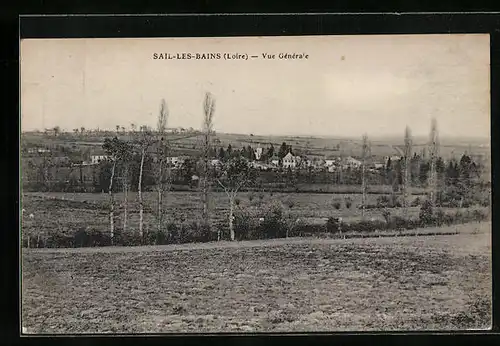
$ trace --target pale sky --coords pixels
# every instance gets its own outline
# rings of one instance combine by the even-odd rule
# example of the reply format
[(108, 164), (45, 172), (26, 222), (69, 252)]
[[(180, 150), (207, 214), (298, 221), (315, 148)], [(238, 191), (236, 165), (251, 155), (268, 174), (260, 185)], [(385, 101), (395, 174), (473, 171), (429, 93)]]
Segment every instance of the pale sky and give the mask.
[[(453, 35), (264, 37), (259, 38), (81, 39), (22, 40), (21, 46), (21, 127), (23, 131), (59, 126), (70, 131), (76, 127), (113, 129), (118, 125), (130, 128), (130, 124), (155, 126), (161, 99), (165, 99), (170, 110), (169, 127), (200, 128), (203, 116), (202, 103), (205, 91), (210, 91), (216, 99), (215, 130), (219, 132), (287, 135), (361, 136), (365, 131), (369, 136), (402, 135), (407, 124), (416, 136), (429, 134), (431, 116), (437, 118), (441, 136), (490, 137), (490, 66), (489, 35)], [(259, 59), (239, 60), (152, 60), (154, 53), (237, 52), (250, 55), (259, 55)], [(261, 53), (275, 54), (283, 52), (309, 54), (309, 60), (262, 60)]]

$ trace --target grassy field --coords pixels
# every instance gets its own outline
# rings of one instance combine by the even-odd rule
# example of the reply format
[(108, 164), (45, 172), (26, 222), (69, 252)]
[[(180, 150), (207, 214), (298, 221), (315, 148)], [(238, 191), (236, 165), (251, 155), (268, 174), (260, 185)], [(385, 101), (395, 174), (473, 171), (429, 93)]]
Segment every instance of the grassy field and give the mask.
[(157, 246), (153, 247), (70, 249), (22, 249), (22, 324), (30, 333), (211, 332), (319, 331), (480, 329), (491, 327), (491, 223), (459, 226), (459, 235), (335, 240), (299, 239)]
[[(107, 232), (109, 224), (108, 194), (79, 193), (23, 193), (22, 206), (25, 210), (22, 220), (23, 235), (39, 236), (43, 237), (56, 230), (61, 233), (69, 235), (73, 234), (80, 229), (86, 227)], [(352, 208), (346, 208), (342, 194), (284, 193), (265, 194), (263, 199), (258, 198), (258, 194), (243, 192), (238, 197), (239, 202), (236, 211), (240, 208), (257, 212), (264, 210), (271, 201), (282, 201), (287, 217), (294, 219), (300, 218), (305, 224), (324, 224), (328, 217), (342, 217), (345, 222), (351, 222), (361, 220), (361, 210), (357, 207), (361, 202), (361, 195), (352, 194), (348, 195), (352, 200)], [(201, 209), (200, 194), (193, 192), (170, 192), (166, 200), (166, 222), (187, 223), (201, 220)], [(213, 193), (212, 207), (213, 211), (212, 217), (216, 227), (226, 227), (229, 205), (225, 193)], [(152, 192), (144, 192), (145, 208), (144, 219), (146, 231), (155, 229), (157, 224), (155, 215), (156, 207), (156, 194)], [(133, 232), (138, 230), (139, 219), (137, 193), (132, 193), (129, 198), (128, 230)], [(117, 207), (115, 213), (115, 227), (120, 228), (123, 221), (123, 209), (120, 205), (123, 200), (123, 194), (115, 194)], [(385, 220), (380, 209), (368, 209), (365, 216), (370, 219)], [(410, 218), (417, 218), (421, 207), (409, 207), (408, 214)], [(378, 195), (368, 195), (368, 204), (375, 204)], [(392, 208), (392, 215), (402, 215), (402, 208)], [(340, 209), (335, 209), (332, 200), (340, 201), (341, 205)], [(448, 209), (443, 208), (447, 212), (454, 213), (458, 208)], [(35, 218), (29, 218), (28, 214), (33, 214)]]

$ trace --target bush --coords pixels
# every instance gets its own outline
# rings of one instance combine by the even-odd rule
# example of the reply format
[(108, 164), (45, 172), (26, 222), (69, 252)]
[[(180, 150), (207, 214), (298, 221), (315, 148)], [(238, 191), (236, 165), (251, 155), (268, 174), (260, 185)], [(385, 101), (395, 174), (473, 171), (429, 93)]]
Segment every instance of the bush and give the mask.
[(400, 200), (397, 195), (394, 194), (391, 196), (390, 207), (394, 208), (398, 208), (402, 207), (402, 204)]
[(455, 220), (453, 216), (449, 214), (444, 214), (444, 220), (443, 218), (444, 224), (445, 224), (449, 226), (450, 225), (454, 224), (455, 222)]
[(438, 209), (435, 214), (434, 219), (435, 221), (438, 226), (442, 226), (445, 222), (446, 216), (442, 209)]
[(391, 217), (391, 213), (390, 210), (386, 209), (385, 208), (382, 212), (382, 216), (383, 216), (386, 223), (387, 224), (391, 223), (390, 222)]
[(283, 208), (282, 204), (278, 202), (274, 202), (265, 210), (267, 210), (264, 216), (264, 221), (260, 222), (258, 234), (265, 238), (281, 238), (286, 236), (286, 230), (287, 228), (286, 221), (283, 215)]
[(344, 201), (345, 201), (346, 208), (349, 209), (351, 208), (352, 204), (352, 199), (349, 197), (345, 197)]
[(255, 221), (255, 219), (248, 210), (238, 210), (234, 215), (234, 222), (235, 240), (243, 240), (258, 239), (259, 236), (257, 232), (258, 225)]
[(486, 220), (488, 218), (488, 214), (476, 209), (472, 212), (472, 216), (473, 220), (478, 222), (481, 221)]
[(390, 204), (390, 200), (388, 196), (383, 195), (378, 197), (377, 198), (377, 204), (376, 202), (377, 207), (381, 208), (388, 207)]
[(422, 225), (429, 225), (433, 223), (433, 208), (431, 203), (429, 200), (425, 200), (420, 209), (419, 215), (419, 219)]
[(338, 218), (333, 217), (329, 217), (326, 223), (326, 231), (330, 233), (335, 233), (339, 232), (339, 226), (341, 226)]
[[(70, 248), (74, 247), (74, 245), (75, 237), (62, 234), (56, 231), (50, 233), (47, 240), (45, 244), (46, 247), (53, 248)], [(30, 246), (33, 247), (32, 243), (33, 244), (36, 243), (36, 238), (32, 237), (30, 241), (31, 242)]]
[(392, 216), (390, 220), (388, 227), (390, 229), (394, 230), (411, 229), (415, 228), (413, 223), (409, 220), (399, 216)]
[(381, 230), (385, 229), (385, 224), (381, 221), (376, 220), (378, 221), (361, 221), (354, 223), (351, 224), (348, 228), (349, 231), (356, 232), (370, 233), (375, 231), (376, 230)]
[(391, 207), (396, 208), (400, 208), (402, 207), (402, 203), (399, 201), (395, 201), (391, 206)]
[(420, 197), (416, 197), (410, 204), (411, 207), (415, 207), (420, 206), (422, 202), (421, 201)]
[(339, 210), (341, 206), (340, 202), (333, 202), (333, 205), (336, 210)]
[(181, 233), (178, 238), (180, 243), (197, 242), (207, 242), (212, 240), (211, 229), (209, 225), (204, 222), (200, 222), (194, 221), (187, 224), (183, 225)]
[(159, 230), (155, 229), (155, 230), (148, 231), (144, 236), (144, 239), (143, 244), (148, 245), (162, 245), (167, 244), (167, 235), (163, 230)]
[(113, 239), (113, 243), (114, 245), (123, 246), (136, 246), (143, 245), (143, 240), (136, 230), (127, 232), (126, 233), (121, 230), (116, 230)]
[(453, 217), (456, 223), (462, 223), (466, 220), (463, 213), (459, 210), (457, 211), (456, 211)]

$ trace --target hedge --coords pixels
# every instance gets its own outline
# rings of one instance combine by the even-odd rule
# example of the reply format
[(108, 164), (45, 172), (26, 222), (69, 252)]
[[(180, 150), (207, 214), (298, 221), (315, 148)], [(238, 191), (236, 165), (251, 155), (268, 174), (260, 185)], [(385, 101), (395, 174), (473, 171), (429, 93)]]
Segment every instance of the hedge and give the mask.
[[(342, 223), (336, 218), (330, 217), (325, 224), (313, 225), (289, 222), (283, 212), (283, 206), (279, 204), (274, 204), (267, 208), (263, 218), (258, 218), (247, 211), (241, 210), (235, 214), (234, 228), (236, 240), (283, 238), (288, 234), (289, 237), (306, 237), (340, 233), (356, 233), (365, 234), (385, 230), (409, 230), (421, 227), (431, 227), (465, 223), (474, 221), (478, 222), (488, 219), (489, 214), (479, 210), (458, 211), (453, 214), (446, 214), (440, 209), (433, 211), (431, 207), (425, 203), (421, 206), (420, 219), (407, 219), (397, 216), (386, 215), (386, 221), (376, 220)], [(163, 231), (153, 230), (144, 233), (141, 238), (136, 231), (124, 232), (117, 228), (112, 240), (108, 232), (88, 228), (79, 230), (72, 235), (66, 233), (54, 231), (45, 236), (25, 236), (22, 240), (22, 247), (28, 247), (51, 248), (66, 248), (108, 246), (112, 245), (119, 246), (156, 245), (217, 241), (217, 229), (222, 229), (223, 239), (228, 239), (227, 225), (216, 225), (211, 228), (208, 224), (192, 222), (188, 224), (180, 225), (169, 223)]]

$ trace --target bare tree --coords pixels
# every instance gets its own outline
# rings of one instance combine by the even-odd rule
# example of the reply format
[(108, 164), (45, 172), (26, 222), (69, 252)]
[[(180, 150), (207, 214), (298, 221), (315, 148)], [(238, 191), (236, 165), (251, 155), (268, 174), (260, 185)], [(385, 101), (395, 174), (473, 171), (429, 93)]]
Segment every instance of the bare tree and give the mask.
[(123, 207), (124, 211), (123, 218), (123, 231), (126, 232), (128, 223), (128, 193), (130, 185), (129, 186), (130, 176), (130, 164), (132, 160), (132, 153), (133, 151), (131, 146), (129, 143), (122, 141), (124, 142), (120, 142), (119, 153), (120, 159), (123, 165), (122, 184), (124, 195)]
[(160, 111), (158, 116), (157, 131), (158, 136), (155, 141), (157, 165), (155, 173), (157, 192), (157, 227), (158, 231), (161, 231), (164, 218), (164, 214), (163, 201), (165, 192), (170, 188), (170, 174), (166, 168), (168, 149), (167, 141), (165, 137), (166, 135), (166, 129), (169, 113), (167, 105), (163, 98), (160, 105)]
[(364, 218), (365, 214), (366, 202), (367, 187), (366, 176), (366, 161), (368, 157), (370, 148), (369, 150), (368, 136), (364, 133), (362, 140), (362, 170), (361, 174), (362, 184), (362, 217)]
[(432, 118), (431, 123), (431, 128), (429, 141), (430, 167), (430, 171), (428, 180), (429, 192), (429, 198), (432, 205), (434, 206), (435, 202), (436, 192), (437, 179), (436, 174), (436, 164), (437, 158), (439, 154), (439, 139), (438, 135), (437, 122), (436, 118)]
[(144, 205), (142, 191), (143, 172), (144, 168), (144, 162), (146, 154), (149, 148), (153, 142), (152, 134), (148, 131), (141, 131), (140, 137), (137, 141), (137, 144), (139, 147), (141, 158), (140, 163), (138, 185), (139, 210), (139, 234), (142, 239), (143, 236), (143, 223)]
[(404, 163), (402, 179), (403, 197), (403, 211), (405, 219), (408, 215), (409, 197), (410, 172), (410, 167), (412, 147), (412, 141), (410, 128), (407, 126), (405, 129), (405, 134), (404, 143), (405, 145), (404, 150), (404, 154), (403, 163)]
[(210, 226), (209, 198), (210, 198), (209, 192), (210, 186), (210, 173), (209, 160), (213, 131), (213, 120), (215, 109), (215, 100), (211, 93), (206, 92), (203, 107), (204, 114), (203, 125), (203, 159), (204, 163), (203, 168), (202, 191), (203, 211), (202, 218)]
[[(221, 176), (215, 179), (224, 190), (229, 200), (229, 213), (228, 220), (231, 240), (235, 240), (234, 225), (233, 227), (235, 201), (237, 194), (241, 188), (253, 182), (254, 180), (253, 171), (250, 167), (248, 161), (240, 156), (236, 156), (228, 160), (224, 165)], [(218, 232), (218, 240), (220, 240), (220, 229)]]
[(158, 117), (157, 128), (158, 133), (162, 135), (164, 134), (166, 130), (169, 113), (168, 107), (166, 103), (165, 99), (162, 99), (160, 105), (160, 112)]
[(109, 156), (110, 161), (112, 162), (111, 173), (110, 181), (108, 191), (110, 202), (110, 210), (109, 214), (110, 224), (110, 235), (111, 241), (113, 241), (114, 233), (114, 218), (115, 204), (113, 192), (113, 186), (116, 168), (118, 160), (119, 152), (119, 145), (118, 140), (116, 137), (111, 140), (107, 138), (104, 143), (103, 146), (104, 149)]

